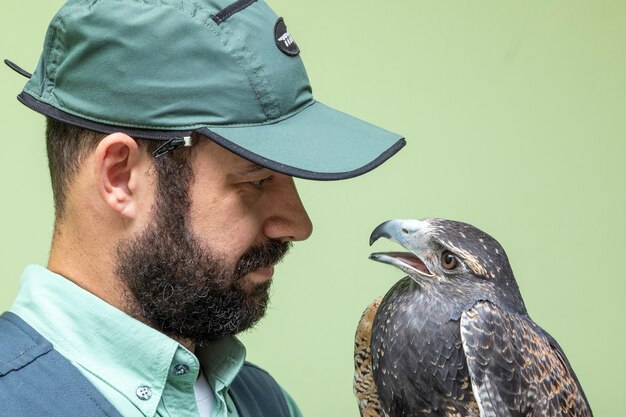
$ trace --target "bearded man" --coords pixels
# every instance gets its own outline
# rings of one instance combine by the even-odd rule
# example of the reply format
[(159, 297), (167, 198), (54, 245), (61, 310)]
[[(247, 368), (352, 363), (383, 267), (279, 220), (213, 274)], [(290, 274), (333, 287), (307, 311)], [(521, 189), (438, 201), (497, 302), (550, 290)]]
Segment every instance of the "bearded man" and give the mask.
[(364, 173), (383, 163), (405, 144), (401, 137), (315, 102), (295, 41), (284, 23), (263, 1), (185, 0), (69, 0), (50, 23), (39, 64), (33, 74), (8, 61), (8, 65), (29, 79), (18, 99), (28, 107), (47, 116), (46, 141), (55, 207), (55, 228), (47, 267), (29, 266), (23, 274), (21, 289), (10, 311), (0, 316), (0, 416), (197, 416), (206, 417), (299, 416), (294, 400), (265, 372), (245, 361), (245, 349), (234, 335), (254, 325), (265, 313), (273, 269), (294, 242), (308, 238), (313, 228), (295, 187), (293, 177), (321, 180), (347, 179)]

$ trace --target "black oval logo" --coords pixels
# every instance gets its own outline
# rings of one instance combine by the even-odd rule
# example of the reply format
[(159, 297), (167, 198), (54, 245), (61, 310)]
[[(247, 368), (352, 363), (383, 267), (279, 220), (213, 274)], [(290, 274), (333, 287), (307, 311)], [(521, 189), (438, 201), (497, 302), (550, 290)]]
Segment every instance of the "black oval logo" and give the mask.
[(288, 31), (285, 22), (281, 16), (277, 21), (275, 25), (274, 31), (275, 37), (275, 42), (278, 48), (284, 53), (290, 56), (295, 56), (299, 54), (300, 50), (299, 48)]

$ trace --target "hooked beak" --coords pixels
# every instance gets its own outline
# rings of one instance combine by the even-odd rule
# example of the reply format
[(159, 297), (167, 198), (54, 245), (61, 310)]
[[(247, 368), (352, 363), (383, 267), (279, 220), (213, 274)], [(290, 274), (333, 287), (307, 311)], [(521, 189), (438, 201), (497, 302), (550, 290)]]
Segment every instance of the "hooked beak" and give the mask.
[(415, 247), (420, 237), (420, 232), (426, 227), (427, 223), (417, 220), (390, 220), (381, 224), (375, 228), (370, 237), (370, 246), (381, 238), (386, 238), (398, 243), (410, 251), (408, 252), (384, 252), (372, 253), (368, 258), (375, 261), (392, 265), (411, 275), (416, 273), (422, 276), (430, 277), (435, 276), (428, 269), (423, 261), (411, 247)]

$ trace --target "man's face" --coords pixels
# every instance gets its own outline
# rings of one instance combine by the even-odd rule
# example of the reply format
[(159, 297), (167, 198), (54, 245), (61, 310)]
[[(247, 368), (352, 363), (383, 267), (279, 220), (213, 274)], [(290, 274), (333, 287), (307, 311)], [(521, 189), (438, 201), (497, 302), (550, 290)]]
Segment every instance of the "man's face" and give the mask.
[[(311, 222), (301, 202), (292, 177), (275, 172), (252, 163), (219, 146), (213, 142), (209, 142), (197, 155), (194, 165), (195, 180), (189, 193), (192, 201), (190, 216), (192, 228), (195, 234), (216, 251), (222, 254), (233, 263), (249, 248), (261, 245), (271, 240), (286, 242), (305, 240), (310, 236), (312, 229)], [(245, 278), (250, 284), (266, 282), (272, 275), (272, 268), (255, 270)]]
[(127, 286), (130, 311), (164, 333), (200, 344), (240, 332), (254, 325), (263, 315), (267, 306), (273, 267), (285, 254), (291, 241), (307, 239), (311, 232), (311, 223), (302, 205), (291, 177), (254, 165), (210, 141), (197, 151), (189, 166), (181, 167), (171, 161), (160, 165), (151, 221), (140, 234), (118, 245), (117, 273)]

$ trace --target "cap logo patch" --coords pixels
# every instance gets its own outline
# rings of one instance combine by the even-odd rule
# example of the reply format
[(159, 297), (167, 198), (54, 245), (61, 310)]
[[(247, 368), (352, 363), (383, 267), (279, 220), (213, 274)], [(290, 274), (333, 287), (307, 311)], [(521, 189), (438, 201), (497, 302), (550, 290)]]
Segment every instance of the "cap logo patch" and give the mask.
[(301, 51), (288, 31), (285, 23), (281, 16), (277, 21), (275, 25), (274, 31), (275, 37), (275, 42), (277, 46), (281, 51), (287, 55), (292, 56), (297, 56)]

